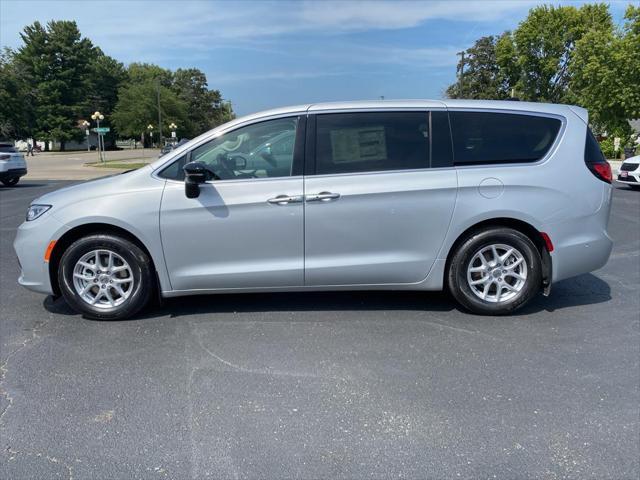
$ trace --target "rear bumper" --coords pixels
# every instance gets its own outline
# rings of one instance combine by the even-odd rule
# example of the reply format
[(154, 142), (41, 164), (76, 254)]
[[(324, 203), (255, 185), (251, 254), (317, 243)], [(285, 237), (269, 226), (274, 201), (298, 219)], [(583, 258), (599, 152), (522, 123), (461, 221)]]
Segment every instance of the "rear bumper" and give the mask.
[(4, 180), (10, 178), (11, 178), (21, 177), (27, 174), (27, 169), (25, 168), (12, 168), (4, 171), (0, 171), (0, 180)]
[(598, 235), (594, 235), (571, 243), (567, 243), (558, 247), (551, 253), (553, 269), (552, 274), (552, 282), (556, 282), (568, 278), (594, 271), (604, 266), (607, 262), (609, 258), (613, 247), (613, 242), (605, 230)]
[(594, 271), (604, 266), (609, 259), (613, 246), (613, 241), (609, 236), (607, 230), (611, 207), (612, 189), (611, 185), (603, 183), (603, 194), (601, 206), (591, 215), (583, 216), (570, 219), (566, 219), (562, 222), (550, 225), (547, 231), (553, 242), (555, 249), (551, 254), (553, 267), (552, 276), (552, 283), (568, 278)]

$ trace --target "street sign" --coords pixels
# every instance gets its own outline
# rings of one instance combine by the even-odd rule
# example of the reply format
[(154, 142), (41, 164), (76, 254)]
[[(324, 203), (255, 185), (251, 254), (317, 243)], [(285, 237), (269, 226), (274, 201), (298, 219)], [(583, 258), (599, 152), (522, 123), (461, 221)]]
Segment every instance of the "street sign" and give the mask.
[(101, 134), (110, 132), (110, 128), (108, 127), (99, 127), (101, 128), (97, 128), (91, 129), (95, 132)]

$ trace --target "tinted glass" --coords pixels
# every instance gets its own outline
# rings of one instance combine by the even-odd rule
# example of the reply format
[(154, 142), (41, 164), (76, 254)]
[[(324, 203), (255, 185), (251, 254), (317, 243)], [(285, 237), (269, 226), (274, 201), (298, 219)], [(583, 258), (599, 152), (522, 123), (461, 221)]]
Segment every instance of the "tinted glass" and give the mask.
[[(189, 162), (197, 161), (205, 163), (219, 180), (290, 176), (293, 163), (295, 142), (298, 117), (273, 120), (258, 123), (239, 128), (214, 139), (196, 148), (190, 152)], [(179, 180), (184, 180), (184, 173), (182, 168), (187, 160), (185, 155), (164, 169), (160, 172), (161, 177)]]
[(429, 164), (429, 122), (428, 112), (372, 112), (370, 113), (355, 113), (325, 114), (317, 116), (316, 137), (316, 174), (326, 174), (427, 168)]
[(11, 153), (17, 152), (17, 151), (14, 146), (6, 144), (0, 144), (0, 152)]
[(557, 119), (530, 115), (499, 113), (473, 112), (450, 112), (450, 117), (454, 150), (454, 161), (456, 165), (534, 162), (540, 159), (550, 150), (562, 123)]
[(602, 163), (607, 162), (600, 148), (598, 143), (591, 130), (588, 127), (587, 132), (585, 150), (585, 162), (589, 164), (596, 163)]

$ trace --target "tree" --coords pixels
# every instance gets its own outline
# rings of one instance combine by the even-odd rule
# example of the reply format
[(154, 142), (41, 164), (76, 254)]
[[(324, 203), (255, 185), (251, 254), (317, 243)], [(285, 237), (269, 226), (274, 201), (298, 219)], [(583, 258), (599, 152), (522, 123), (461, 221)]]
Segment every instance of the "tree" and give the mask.
[[(129, 83), (120, 88), (118, 94), (118, 101), (112, 116), (113, 123), (120, 136), (135, 138), (146, 132), (149, 124), (153, 124), (158, 133), (158, 91), (160, 95), (160, 108), (164, 119), (180, 124), (187, 124), (187, 106), (176, 94), (173, 90), (153, 80), (148, 79), (140, 83)], [(162, 128), (166, 131), (166, 125)]]
[(181, 100), (188, 106), (188, 117), (186, 125), (179, 127), (178, 133), (188, 137), (194, 137), (212, 128), (233, 118), (232, 113), (226, 110), (226, 104), (223, 108), (221, 95), (218, 90), (209, 90), (206, 75), (198, 69), (194, 68), (179, 69), (174, 73), (173, 82), (173, 89)]
[(28, 94), (33, 99), (35, 126), (33, 134), (39, 139), (60, 141), (63, 151), (65, 142), (82, 138), (82, 131), (77, 128), (77, 121), (83, 109), (84, 103), (90, 90), (89, 78), (91, 71), (91, 63), (98, 53), (89, 39), (82, 38), (75, 22), (69, 21), (51, 21), (44, 27), (38, 22), (26, 27), (21, 35), (24, 45), (20, 47), (15, 55), (15, 61), (24, 74), (24, 80)]
[[(565, 101), (570, 81), (569, 66), (575, 44), (589, 31), (608, 32), (614, 27), (607, 6), (603, 4), (583, 5), (580, 9), (572, 6), (542, 6), (531, 9), (527, 17), (509, 37), (511, 41), (504, 39), (498, 45), (498, 56), (507, 68), (506, 60), (510, 57), (516, 60), (511, 66), (512, 70), (509, 79), (516, 91), (518, 97), (527, 100), (561, 103)], [(500, 51), (503, 47), (508, 51)]]
[[(82, 37), (74, 21), (52, 21), (43, 26), (39, 21), (25, 27), (21, 35), (24, 44), (15, 51), (5, 49), (0, 55), (0, 135), (12, 138), (29, 138), (59, 141), (63, 150), (67, 141), (84, 138), (84, 130), (78, 127), (80, 120), (87, 120), (94, 111), (98, 110), (106, 116), (108, 122), (113, 113), (115, 130), (110, 135), (137, 136), (146, 131), (146, 126), (150, 123), (166, 132), (169, 124), (175, 121), (182, 135), (194, 136), (232, 118), (233, 114), (230, 103), (223, 103), (219, 90), (209, 90), (205, 73), (195, 68), (179, 70), (175, 73), (156, 65), (133, 62), (126, 70), (123, 64), (106, 55), (87, 38)], [(163, 118), (163, 125), (158, 126), (158, 93), (160, 97), (160, 112)]]
[(154, 131), (159, 133), (158, 118), (158, 94), (160, 99), (160, 110), (163, 121), (162, 130), (166, 133), (168, 124), (174, 122), (180, 125), (186, 125), (188, 116), (188, 105), (181, 99), (177, 95), (173, 89), (173, 75), (171, 71), (152, 64), (131, 63), (126, 71), (127, 81), (122, 84), (118, 91), (118, 100), (112, 118), (115, 127), (119, 136), (132, 137), (137, 137), (146, 132), (149, 124), (154, 125)]
[[(505, 98), (513, 90), (517, 97), (525, 100), (561, 103), (567, 100), (571, 77), (570, 65), (576, 44), (589, 32), (599, 32), (603, 34), (613, 31), (612, 19), (605, 4), (594, 4), (577, 8), (573, 6), (542, 6), (531, 9), (528, 15), (513, 32), (509, 31), (503, 33), (497, 40), (493, 37), (484, 37), (478, 40), (473, 47), (465, 51), (468, 58), (464, 63), (468, 68), (461, 78), (463, 87), (469, 86), (469, 92), (463, 92), (468, 98)], [(456, 85), (451, 85), (447, 92), (451, 96), (459, 96)]]
[(508, 87), (498, 65), (496, 54), (496, 37), (491, 36), (481, 38), (475, 42), (474, 46), (466, 50), (463, 57), (458, 64), (458, 69), (461, 73), (457, 83), (451, 85), (447, 90), (447, 95), (451, 98), (494, 99), (503, 99), (508, 97)]
[[(128, 77), (127, 72), (123, 64), (108, 56), (103, 54), (98, 48), (98, 54), (90, 64), (89, 87), (90, 92), (85, 101), (82, 110), (81, 118), (88, 120), (93, 112), (98, 111), (104, 114), (107, 119), (110, 117), (114, 110), (118, 100), (118, 91), (121, 85), (126, 82)], [(114, 142), (116, 137), (116, 133), (113, 129), (105, 135), (108, 142)]]
[(6, 48), (0, 55), (0, 138), (26, 138), (30, 135), (30, 131), (32, 126), (32, 119), (29, 114), (31, 110), (25, 84), (13, 59), (14, 52)]
[(640, 117), (640, 7), (629, 6), (625, 15), (626, 22), (623, 29), (617, 32), (594, 30), (587, 33), (577, 42), (570, 70), (572, 75), (571, 85), (572, 101), (589, 109), (592, 123), (602, 132), (606, 131), (617, 136), (626, 137), (632, 132), (628, 120)]
[(118, 90), (118, 100), (113, 117), (114, 124), (120, 136), (137, 137), (146, 131), (149, 123), (155, 126), (154, 132), (158, 132), (158, 89), (160, 94), (160, 108), (163, 121), (162, 129), (165, 134), (168, 130), (168, 125), (173, 122), (178, 125), (177, 134), (182, 137), (194, 137), (234, 117), (229, 103), (223, 103), (220, 92), (216, 90), (209, 90), (205, 74), (196, 68), (178, 69), (175, 73), (153, 64), (132, 63), (128, 68), (126, 74), (127, 80)]

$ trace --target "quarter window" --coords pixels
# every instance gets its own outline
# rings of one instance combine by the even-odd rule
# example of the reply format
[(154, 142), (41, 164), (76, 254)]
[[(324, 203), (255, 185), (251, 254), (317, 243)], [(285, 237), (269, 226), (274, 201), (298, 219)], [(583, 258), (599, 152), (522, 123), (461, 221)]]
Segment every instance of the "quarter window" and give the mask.
[(316, 174), (326, 174), (428, 168), (430, 144), (429, 135), (429, 112), (372, 112), (370, 113), (317, 114), (316, 137)]
[(455, 165), (495, 164), (508, 163), (535, 162), (544, 157), (554, 143), (561, 125), (560, 120), (553, 118), (521, 114), (494, 113), (484, 112), (449, 112), (452, 132)]

